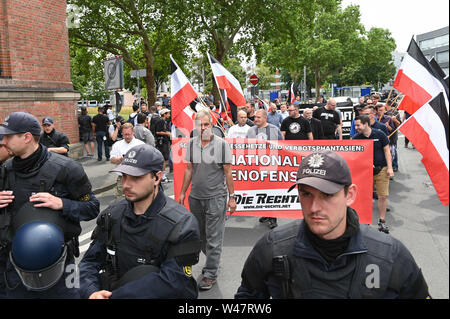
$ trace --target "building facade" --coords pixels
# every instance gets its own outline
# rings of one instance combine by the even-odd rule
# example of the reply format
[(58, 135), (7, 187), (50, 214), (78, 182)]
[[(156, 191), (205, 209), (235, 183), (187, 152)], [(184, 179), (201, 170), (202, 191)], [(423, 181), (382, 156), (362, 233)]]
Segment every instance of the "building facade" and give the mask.
[(449, 73), (449, 26), (443, 28), (432, 31), (422, 34), (416, 36), (416, 41), (424, 54), (429, 61), (433, 56), (436, 61), (441, 67), (444, 72), (448, 75)]

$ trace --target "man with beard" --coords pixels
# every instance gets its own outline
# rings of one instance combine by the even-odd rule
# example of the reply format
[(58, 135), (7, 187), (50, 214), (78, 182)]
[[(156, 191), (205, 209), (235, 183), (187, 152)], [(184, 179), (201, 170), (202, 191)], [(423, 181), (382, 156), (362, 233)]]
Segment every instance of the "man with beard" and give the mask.
[(298, 170), (296, 183), (290, 187), (289, 192), (297, 187), (304, 220), (295, 221), (270, 232), (258, 241), (246, 261), (242, 273), (242, 282), (234, 298), (262, 299), (267, 298), (338, 299), (342, 298), (357, 299), (373, 298), (384, 299), (424, 299), (429, 297), (427, 285), (421, 271), (408, 250), (400, 241), (386, 234), (377, 231), (369, 225), (360, 225), (356, 211), (351, 207), (357, 196), (357, 185), (353, 184), (350, 170), (346, 161), (339, 155), (331, 151), (314, 152), (303, 159)]
[(202, 251), (206, 256), (206, 263), (202, 271), (203, 277), (199, 283), (199, 287), (202, 291), (211, 289), (218, 275), (225, 225), (225, 219), (227, 208), (233, 213), (236, 208), (233, 179), (231, 167), (232, 159), (230, 150), (226, 141), (212, 133), (212, 117), (208, 111), (202, 110), (195, 115), (195, 125), (199, 134), (190, 140), (186, 150), (186, 157), (187, 165), (180, 194), (178, 200), (179, 204), (184, 205), (186, 192), (191, 183), (191, 191), (188, 199), (190, 211), (197, 219), (199, 223), (202, 245)]
[(147, 144), (142, 144), (132, 148), (125, 154), (121, 164), (111, 171), (122, 174), (122, 181), (125, 198), (114, 202), (99, 215), (93, 235), (93, 241), (79, 265), (81, 296), (90, 299), (130, 298), (148, 299), (197, 298), (197, 289), (196, 282), (192, 277), (191, 266), (197, 263), (200, 248), (198, 224), (194, 216), (182, 206), (164, 194), (161, 183), (164, 158), (156, 148)]

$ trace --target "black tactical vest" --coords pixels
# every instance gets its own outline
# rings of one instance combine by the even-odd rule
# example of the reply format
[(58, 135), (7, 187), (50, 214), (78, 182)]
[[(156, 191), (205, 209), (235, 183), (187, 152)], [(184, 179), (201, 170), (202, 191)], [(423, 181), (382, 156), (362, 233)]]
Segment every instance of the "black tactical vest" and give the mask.
[(102, 212), (97, 221), (98, 226), (94, 232), (94, 238), (98, 238), (106, 243), (107, 259), (104, 267), (109, 283), (117, 281), (129, 271), (144, 265), (151, 265), (154, 272), (167, 258), (175, 257), (179, 266), (191, 266), (198, 262), (200, 247), (200, 240), (193, 240), (175, 245), (170, 244), (177, 241), (178, 228), (184, 216), (179, 209), (179, 205), (172, 199), (165, 197), (166, 201), (164, 207), (146, 222), (138, 225), (129, 225), (125, 220), (125, 212), (130, 207), (126, 199), (119, 200)]
[[(364, 242), (367, 248), (367, 252), (354, 253), (355, 259), (348, 265), (355, 271), (349, 278), (349, 289), (347, 295), (348, 298), (356, 299), (367, 298), (383, 298), (388, 287), (389, 288), (399, 292), (401, 287), (397, 276), (393, 273), (394, 255), (396, 249), (395, 244), (392, 238), (372, 229), (367, 225), (360, 225), (360, 231)], [(288, 273), (283, 280), (280, 276), (280, 281), (283, 282), (281, 286), (286, 286), (287, 298), (306, 298), (317, 294), (314, 289), (311, 278), (311, 262), (303, 258), (292, 255), (294, 243), (299, 232), (303, 228), (299, 227), (301, 222), (292, 223), (289, 227), (273, 231), (273, 253), (274, 261), (278, 259), (282, 256), (286, 256), (288, 261)], [(380, 276), (376, 283), (372, 283), (369, 277), (374, 268), (372, 267), (378, 267), (377, 274)], [(279, 275), (284, 272), (279, 269), (274, 269)], [(276, 267), (275, 264), (268, 267)], [(347, 276), (344, 272), (341, 276)], [(373, 288), (373, 284), (378, 286)]]

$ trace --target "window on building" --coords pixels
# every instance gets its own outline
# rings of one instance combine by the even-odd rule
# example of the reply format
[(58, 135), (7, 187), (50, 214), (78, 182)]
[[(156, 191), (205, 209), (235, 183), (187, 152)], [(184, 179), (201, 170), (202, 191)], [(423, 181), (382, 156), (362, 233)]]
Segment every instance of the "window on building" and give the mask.
[(422, 50), (426, 50), (444, 46), (449, 44), (449, 34), (448, 34), (426, 40), (420, 41), (419, 45), (421, 49)]
[(440, 63), (444, 63), (449, 62), (449, 51), (447, 50), (448, 51), (437, 52), (436, 55), (436, 62)]

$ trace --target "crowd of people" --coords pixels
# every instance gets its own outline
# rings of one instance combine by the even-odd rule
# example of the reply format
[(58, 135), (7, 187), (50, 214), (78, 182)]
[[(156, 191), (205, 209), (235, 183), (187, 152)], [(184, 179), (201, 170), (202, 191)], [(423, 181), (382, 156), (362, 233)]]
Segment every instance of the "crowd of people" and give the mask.
[[(236, 209), (230, 150), (224, 137), (272, 140), (343, 140), (342, 118), (334, 98), (323, 103), (304, 108), (298, 103), (256, 100), (238, 109), (235, 124), (227, 115), (223, 119), (215, 107), (198, 110), (195, 116), (195, 128), (187, 145), (185, 159), (187, 166), (177, 202), (165, 195), (161, 184), (169, 182), (165, 175), (171, 159), (170, 148), (171, 140), (170, 105), (157, 105), (147, 108), (145, 101), (135, 105), (127, 121), (102, 107), (92, 119), (83, 107), (79, 116), (80, 138), (89, 157), (94, 155), (94, 140), (97, 144), (98, 161), (102, 161), (104, 148), (106, 160), (117, 165), (111, 172), (118, 173), (116, 199), (100, 214), (98, 200), (92, 192), (91, 185), (81, 165), (67, 157), (70, 147), (67, 135), (55, 130), (53, 118), (45, 117), (40, 124), (34, 116), (23, 112), (11, 113), (0, 126), (0, 159), (6, 169), (0, 191), (1, 227), (0, 282), (0, 297), (13, 298), (197, 298), (198, 290), (210, 290), (217, 281), (225, 231), (226, 211), (233, 213)], [(276, 217), (263, 217), (258, 220), (273, 229), (257, 242), (244, 265), (241, 285), (237, 289), (235, 298), (429, 298), (428, 288), (421, 272), (407, 249), (398, 241), (387, 235), (389, 231), (385, 218), (388, 207), (389, 181), (398, 169), (396, 128), (401, 124), (400, 116), (390, 100), (382, 105), (376, 95), (362, 99), (354, 108), (355, 116), (350, 139), (374, 139), (373, 173), (375, 190), (378, 196), (379, 232), (365, 225), (360, 225), (356, 213), (350, 206), (355, 200), (358, 190), (352, 179), (347, 163), (340, 155), (330, 151), (315, 152), (301, 161), (295, 183), (288, 190), (298, 189), (304, 219), (278, 228)], [(77, 238), (81, 231), (80, 222), (94, 219), (98, 220), (90, 246), (80, 262), (80, 287), (67, 287), (68, 275), (64, 271), (79, 255)], [(364, 268), (374, 264), (380, 268), (379, 273), (393, 275), (380, 277), (376, 285), (366, 284)], [(197, 264), (200, 251), (207, 256), (200, 281), (193, 280), (191, 266)], [(30, 210), (45, 217), (50, 210), (52, 216), (50, 220), (30, 222)], [(323, 166), (320, 174), (311, 169), (311, 157), (319, 158)], [(42, 231), (43, 226), (61, 240), (55, 246)], [(47, 254), (52, 249), (55, 258), (48, 260)], [(189, 186), (188, 210), (184, 207)], [(37, 240), (30, 249), (30, 235)], [(31, 255), (43, 261), (37, 265)]]

